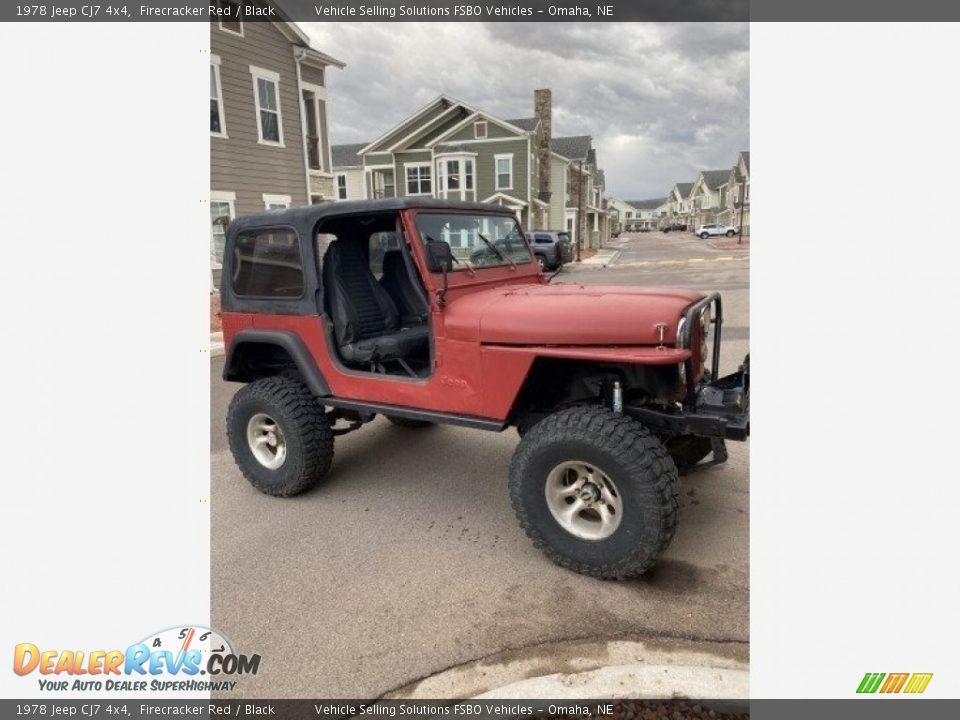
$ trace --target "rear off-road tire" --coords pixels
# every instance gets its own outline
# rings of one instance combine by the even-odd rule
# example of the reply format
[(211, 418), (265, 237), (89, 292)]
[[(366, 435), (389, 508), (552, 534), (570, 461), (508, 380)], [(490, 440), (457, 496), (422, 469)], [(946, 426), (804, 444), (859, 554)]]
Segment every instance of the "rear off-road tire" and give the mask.
[(677, 527), (679, 507), (679, 481), (676, 468), (660, 441), (634, 419), (597, 406), (564, 409), (541, 420), (524, 434), (510, 465), (509, 485), (511, 501), (521, 526), (537, 548), (559, 566), (605, 580), (638, 576), (650, 568), (669, 545)]
[(237, 392), (229, 406), (227, 417), (227, 434), (232, 454), (242, 473), (253, 486), (266, 494), (285, 497), (299, 494), (313, 487), (326, 476), (331, 466), (334, 450), (334, 438), (329, 420), (323, 407), (300, 380), (287, 376), (275, 376), (260, 379), (246, 385)]
[(413, 419), (395, 416), (385, 416), (387, 420), (397, 427), (412, 429), (420, 429), (429, 427), (433, 427), (435, 423), (429, 421)]

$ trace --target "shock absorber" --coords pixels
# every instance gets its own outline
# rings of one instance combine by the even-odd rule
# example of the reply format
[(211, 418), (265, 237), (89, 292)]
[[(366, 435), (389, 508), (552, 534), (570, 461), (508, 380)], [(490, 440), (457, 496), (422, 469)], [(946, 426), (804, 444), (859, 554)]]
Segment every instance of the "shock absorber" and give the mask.
[(614, 380), (611, 399), (611, 410), (616, 413), (623, 413), (623, 394), (621, 382), (618, 380)]

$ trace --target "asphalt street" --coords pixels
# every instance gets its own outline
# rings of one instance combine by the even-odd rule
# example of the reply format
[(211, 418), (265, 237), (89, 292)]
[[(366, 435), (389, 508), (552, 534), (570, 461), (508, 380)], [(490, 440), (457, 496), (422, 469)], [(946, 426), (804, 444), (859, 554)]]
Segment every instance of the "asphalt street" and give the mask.
[[(448, 427), (413, 430), (396, 428), (380, 417), (359, 431), (338, 438), (331, 475), (321, 486), (297, 498), (277, 499), (256, 492), (236, 469), (227, 447), (223, 421), (229, 401), (238, 386), (221, 381), (223, 357), (211, 361), (211, 547), (212, 622), (242, 652), (262, 655), (259, 675), (243, 680), (234, 697), (374, 697), (411, 684), (454, 666), (501, 653), (574, 640), (716, 641), (745, 647), (748, 640), (749, 443), (729, 443), (730, 462), (683, 479), (681, 520), (676, 538), (656, 568), (638, 580), (601, 582), (556, 567), (534, 548), (516, 523), (506, 491), (507, 468), (519, 438), (513, 430), (497, 433)], [(721, 370), (734, 370), (749, 348), (748, 298), (749, 260), (744, 250), (717, 250), (686, 234), (643, 233), (622, 238), (618, 262), (605, 269), (583, 267), (565, 271), (554, 282), (685, 287), (722, 291), (726, 313)], [(537, 668), (545, 674), (563, 665), (546, 650)]]

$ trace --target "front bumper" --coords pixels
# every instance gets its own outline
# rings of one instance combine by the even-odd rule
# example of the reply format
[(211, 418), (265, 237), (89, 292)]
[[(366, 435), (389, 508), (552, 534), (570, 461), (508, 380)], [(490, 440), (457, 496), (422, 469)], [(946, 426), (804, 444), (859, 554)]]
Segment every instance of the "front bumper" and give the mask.
[(749, 354), (736, 372), (713, 381), (701, 383), (696, 388), (693, 409), (675, 413), (667, 413), (644, 406), (628, 405), (624, 406), (624, 413), (634, 417), (649, 428), (679, 435), (689, 435), (736, 440), (745, 440), (750, 435), (749, 401)]

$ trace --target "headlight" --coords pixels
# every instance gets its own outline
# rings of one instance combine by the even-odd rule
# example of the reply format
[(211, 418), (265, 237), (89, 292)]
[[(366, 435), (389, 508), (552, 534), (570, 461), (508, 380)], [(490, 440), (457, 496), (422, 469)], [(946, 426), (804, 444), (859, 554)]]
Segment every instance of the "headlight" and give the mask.
[(711, 319), (710, 306), (708, 305), (700, 312), (700, 318), (701, 340), (700, 346), (701, 354), (701, 361), (705, 366), (707, 359), (707, 345), (709, 337), (709, 331), (711, 323)]

